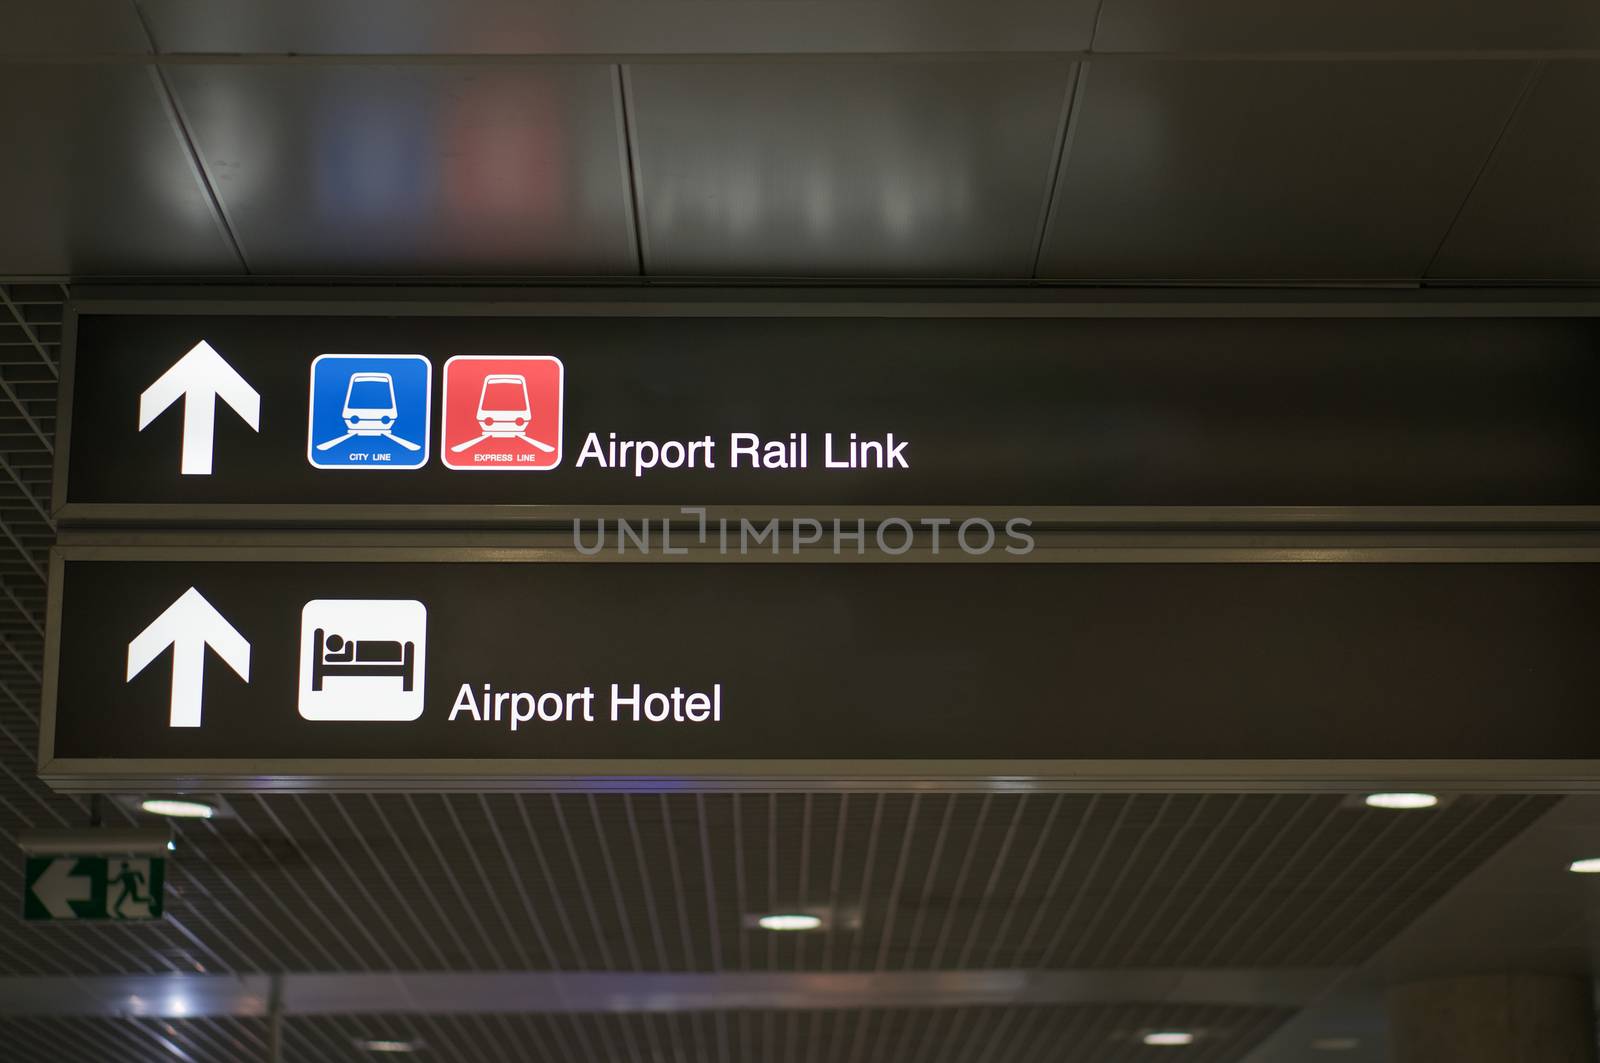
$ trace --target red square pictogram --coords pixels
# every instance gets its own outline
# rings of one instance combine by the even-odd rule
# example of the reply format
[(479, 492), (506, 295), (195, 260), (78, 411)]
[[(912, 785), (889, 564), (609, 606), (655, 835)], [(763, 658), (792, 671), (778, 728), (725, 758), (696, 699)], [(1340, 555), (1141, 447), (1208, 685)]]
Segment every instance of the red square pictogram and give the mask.
[(558, 358), (545, 355), (527, 356), (453, 356), (444, 365), (441, 459), (444, 465), (454, 470), (533, 471), (551, 469), (561, 464), (564, 394), (564, 366)]

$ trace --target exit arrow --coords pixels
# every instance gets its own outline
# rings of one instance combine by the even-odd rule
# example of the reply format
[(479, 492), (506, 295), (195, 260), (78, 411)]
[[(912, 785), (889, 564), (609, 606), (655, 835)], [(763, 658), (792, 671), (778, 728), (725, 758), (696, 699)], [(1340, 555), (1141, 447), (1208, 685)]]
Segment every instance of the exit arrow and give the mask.
[(128, 683), (168, 647), (172, 648), (172, 676), (169, 727), (197, 727), (201, 725), (205, 649), (208, 645), (244, 682), (249, 683), (251, 644), (192, 586), (128, 644), (127, 679)]
[(64, 857), (52, 861), (48, 867), (32, 884), (31, 890), (54, 919), (74, 919), (77, 915), (70, 902), (91, 900), (94, 886), (89, 877), (70, 874), (78, 862), (77, 857)]
[(236, 370), (220, 356), (208, 342), (201, 340), (140, 395), (139, 428), (141, 432), (180, 397), (184, 400), (181, 470), (182, 475), (208, 475), (212, 473), (216, 400), (219, 396), (255, 431), (259, 432), (260, 396)]

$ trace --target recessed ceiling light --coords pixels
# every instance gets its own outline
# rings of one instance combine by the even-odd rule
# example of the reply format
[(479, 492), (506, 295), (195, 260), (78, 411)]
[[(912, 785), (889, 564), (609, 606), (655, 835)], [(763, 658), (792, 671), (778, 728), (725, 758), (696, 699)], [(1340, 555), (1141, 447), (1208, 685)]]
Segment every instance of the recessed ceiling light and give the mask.
[(1368, 794), (1365, 798), (1365, 804), (1372, 808), (1395, 810), (1416, 810), (1432, 808), (1438, 805), (1440, 799), (1434, 794), (1418, 792), (1385, 792)]
[(1600, 874), (1600, 857), (1594, 858), (1584, 858), (1573, 861), (1568, 867), (1571, 872), (1582, 874)]
[(412, 1053), (420, 1051), (424, 1046), (421, 1041), (413, 1040), (383, 1039), (365, 1039), (356, 1041), (357, 1047), (368, 1052), (379, 1053)]
[(759, 917), (757, 921), (759, 926), (770, 931), (810, 931), (822, 927), (822, 919), (815, 915), (803, 913), (773, 913)]
[(140, 808), (149, 814), (168, 817), (210, 819), (215, 813), (215, 808), (211, 805), (200, 801), (177, 799), (152, 798), (141, 801)]
[(1313, 1050), (1322, 1051), (1347, 1051), (1354, 1050), (1360, 1047), (1360, 1039), (1353, 1037), (1326, 1037), (1312, 1041), (1310, 1046)]
[(1196, 1037), (1193, 1033), (1185, 1031), (1154, 1031), (1144, 1035), (1143, 1043), (1148, 1046), (1186, 1046), (1194, 1043)]

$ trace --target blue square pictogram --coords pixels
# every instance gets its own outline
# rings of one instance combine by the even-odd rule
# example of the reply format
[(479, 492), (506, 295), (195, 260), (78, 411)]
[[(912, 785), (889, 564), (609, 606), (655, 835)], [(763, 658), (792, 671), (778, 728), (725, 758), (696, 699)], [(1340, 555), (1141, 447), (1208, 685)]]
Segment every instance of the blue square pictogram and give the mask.
[(307, 455), (311, 465), (324, 469), (417, 469), (428, 461), (430, 443), (432, 372), (430, 360), (421, 355), (322, 354), (313, 361), (311, 372)]

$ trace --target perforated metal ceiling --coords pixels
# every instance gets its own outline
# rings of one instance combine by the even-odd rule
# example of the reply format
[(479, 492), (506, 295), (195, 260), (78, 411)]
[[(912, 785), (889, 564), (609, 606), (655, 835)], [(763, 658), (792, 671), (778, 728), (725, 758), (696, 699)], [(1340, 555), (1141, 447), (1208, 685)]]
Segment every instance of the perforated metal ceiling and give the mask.
[[(48, 797), (34, 778), (48, 547), (55, 536), (49, 513), (63, 293), (59, 286), (0, 285), (0, 811), (11, 828), (41, 814), (50, 822), (45, 806), (58, 809), (70, 803)], [(15, 847), (7, 845), (4, 860), (15, 863)]]
[[(673, 795), (430, 795), (233, 797), (237, 817), (182, 828), (171, 886), (173, 924), (105, 930), (53, 926), (48, 934), (14, 932), (0, 974), (112, 973), (121, 971), (500, 970), (640, 971), (1199, 967), (1336, 967), (1358, 962), (1548, 806), (1526, 797), (1468, 797), (1433, 815), (1404, 817), (1345, 807), (1337, 795)], [(830, 918), (823, 932), (781, 938), (746, 926), (746, 914), (816, 908)]]

